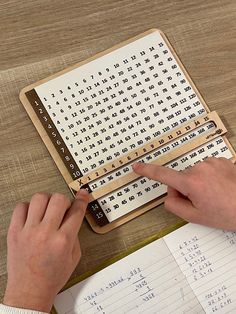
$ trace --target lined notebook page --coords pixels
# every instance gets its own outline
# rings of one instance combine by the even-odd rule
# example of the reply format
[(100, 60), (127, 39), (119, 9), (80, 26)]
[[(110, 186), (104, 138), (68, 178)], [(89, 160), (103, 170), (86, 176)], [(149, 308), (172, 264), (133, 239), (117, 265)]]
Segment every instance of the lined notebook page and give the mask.
[(164, 237), (165, 241), (195, 294), (203, 307), (206, 313), (236, 313), (236, 233), (213, 229), (193, 224), (189, 224)]
[(112, 313), (116, 314), (127, 313), (204, 313), (197, 299), (194, 295), (189, 285), (162, 238), (148, 245), (97, 273), (80, 283), (65, 291), (58, 295), (55, 301), (55, 308), (59, 314), (77, 314), (84, 313), (89, 314)]
[(188, 224), (161, 239), (157, 240), (97, 273), (80, 283), (61, 293), (56, 297), (55, 306), (58, 314), (103, 313), (179, 313), (236, 313), (236, 232), (227, 232), (193, 224)]

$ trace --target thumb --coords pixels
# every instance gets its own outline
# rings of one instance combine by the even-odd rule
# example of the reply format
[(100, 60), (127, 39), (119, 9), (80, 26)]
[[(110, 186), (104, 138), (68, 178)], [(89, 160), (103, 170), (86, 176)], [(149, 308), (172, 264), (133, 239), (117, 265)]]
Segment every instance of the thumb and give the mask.
[(61, 228), (62, 229), (69, 234), (73, 236), (77, 236), (77, 234), (79, 231), (85, 214), (88, 203), (89, 195), (87, 191), (83, 189), (81, 189), (76, 195), (76, 197), (71, 207), (67, 212), (62, 225)]
[(167, 196), (167, 197), (164, 204), (166, 209), (176, 215), (187, 221), (195, 223), (199, 223), (201, 217), (199, 211), (192, 205), (191, 201), (181, 196)]

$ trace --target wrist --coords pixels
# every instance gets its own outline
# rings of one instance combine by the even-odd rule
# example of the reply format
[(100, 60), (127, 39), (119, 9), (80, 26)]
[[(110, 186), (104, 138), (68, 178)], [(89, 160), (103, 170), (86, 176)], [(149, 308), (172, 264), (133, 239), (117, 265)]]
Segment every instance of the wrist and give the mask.
[(51, 296), (47, 295), (46, 296), (42, 294), (36, 295), (32, 293), (25, 293), (22, 291), (16, 291), (12, 292), (7, 289), (6, 290), (5, 295), (3, 300), (3, 304), (8, 306), (37, 311), (49, 313), (51, 310), (54, 301), (54, 297), (49, 297)]

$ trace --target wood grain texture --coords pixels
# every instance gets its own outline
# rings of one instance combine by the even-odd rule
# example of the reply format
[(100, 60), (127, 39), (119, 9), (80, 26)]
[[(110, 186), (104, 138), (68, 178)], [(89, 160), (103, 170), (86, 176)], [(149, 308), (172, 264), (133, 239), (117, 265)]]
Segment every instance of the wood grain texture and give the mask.
[[(164, 31), (211, 109), (218, 111), (229, 131), (229, 139), (236, 149), (236, 108), (235, 104), (236, 66), (235, 52), (236, 48), (236, 2), (232, 0), (182, 1), (168, 0), (138, 1), (118, 0), (79, 1), (45, 0), (0, 1), (0, 172), (0, 301), (2, 298), (6, 283), (6, 240), (7, 230), (15, 203), (22, 200), (27, 201), (36, 191), (61, 192), (69, 195), (69, 191), (53, 161), (38, 135), (19, 100), (19, 92), (23, 87), (87, 58), (120, 42), (151, 28), (158, 28)], [(162, 205), (125, 225), (105, 235), (96, 235), (84, 221), (80, 234), (83, 257), (73, 276), (80, 274), (98, 265), (103, 261), (127, 249), (144, 238), (179, 220), (178, 218), (165, 211)]]

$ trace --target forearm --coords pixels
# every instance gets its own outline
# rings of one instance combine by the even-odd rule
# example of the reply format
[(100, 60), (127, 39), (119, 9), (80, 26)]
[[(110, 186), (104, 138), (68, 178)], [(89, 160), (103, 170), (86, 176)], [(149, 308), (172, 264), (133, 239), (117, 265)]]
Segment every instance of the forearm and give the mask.
[(1, 304), (0, 305), (0, 313), (3, 314), (49, 314), (45, 312), (42, 312), (26, 309), (19, 308), (8, 306)]

